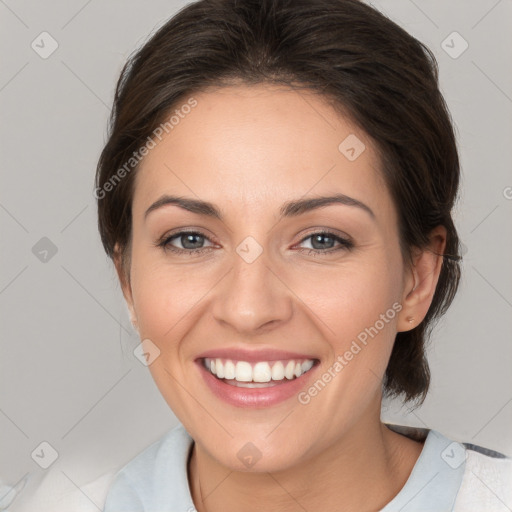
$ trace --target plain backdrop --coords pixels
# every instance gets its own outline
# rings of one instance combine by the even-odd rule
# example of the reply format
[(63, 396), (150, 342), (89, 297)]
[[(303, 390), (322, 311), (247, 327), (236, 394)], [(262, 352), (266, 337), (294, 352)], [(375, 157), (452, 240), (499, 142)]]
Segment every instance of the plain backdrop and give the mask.
[[(176, 419), (154, 385), (148, 370), (132, 354), (139, 341), (132, 329), (112, 265), (103, 252), (97, 231), (93, 179), (98, 156), (104, 143), (115, 83), (126, 58), (187, 1), (55, 0), (49, 2), (2, 0), (0, 4), (1, 63), (0, 76), (0, 170), (1, 174), (0, 207), (1, 242), (0, 279), (1, 336), (0, 373), (0, 478), (13, 485), (29, 473), (37, 478), (57, 469), (77, 486), (122, 465), (177, 423)], [(455, 123), (462, 165), (462, 189), (455, 220), (464, 245), (463, 279), (456, 301), (434, 332), (429, 352), (433, 384), (425, 404), (413, 412), (397, 403), (384, 403), (383, 417), (386, 421), (435, 429), (456, 440), (482, 445), (512, 455), (512, 46), (511, 42), (512, 4), (511, 0), (415, 0), (383, 0), (372, 4), (432, 49), (439, 63), (441, 88)], [(31, 455), (45, 440), (58, 452), (58, 461), (48, 470), (41, 469)], [(49, 56), (43, 54), (57, 44), (56, 50)]]

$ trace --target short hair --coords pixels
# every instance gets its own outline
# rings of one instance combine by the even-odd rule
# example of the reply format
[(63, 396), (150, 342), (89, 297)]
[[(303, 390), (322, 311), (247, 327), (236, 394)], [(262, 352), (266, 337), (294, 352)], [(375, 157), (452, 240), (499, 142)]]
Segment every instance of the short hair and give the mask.
[(117, 84), (109, 126), (108, 139), (99, 158), (96, 175), (99, 232), (106, 252), (113, 259), (117, 245), (125, 262), (131, 239), (131, 208), (137, 164), (118, 181), (119, 171), (177, 105), (192, 94), (214, 87), (236, 84), (279, 84), (317, 92), (370, 137), (376, 149), (381, 172), (397, 210), (400, 245), (404, 261), (410, 262), (413, 248), (426, 248), (432, 230), (441, 224), (447, 231), (446, 248), (438, 281), (431, 305), (423, 321), (410, 331), (397, 333), (383, 383), (384, 396), (403, 396), (404, 402), (424, 403), (430, 383), (430, 372), (426, 354), (426, 345), (435, 321), (446, 312), (454, 297), (460, 281), (460, 245), (452, 214), (460, 179), (459, 161), (452, 119), (438, 85), (438, 66), (435, 56), (426, 46), (377, 10), (357, 0), (199, 0), (184, 7), (157, 30), (142, 47), (132, 54), (123, 68)]

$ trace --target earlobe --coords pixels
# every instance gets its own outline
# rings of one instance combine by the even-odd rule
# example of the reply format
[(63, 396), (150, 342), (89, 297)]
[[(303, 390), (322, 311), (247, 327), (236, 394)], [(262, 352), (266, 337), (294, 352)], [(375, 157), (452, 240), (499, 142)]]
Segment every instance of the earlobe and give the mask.
[(138, 326), (136, 313), (134, 307), (130, 280), (129, 275), (129, 270), (123, 260), (122, 252), (119, 248), (118, 244), (115, 245), (113, 259), (121, 288), (124, 298), (131, 324), (138, 333)]
[(130, 320), (131, 323), (136, 332), (139, 333), (138, 325), (137, 320), (135, 313), (133, 309), (133, 305), (128, 303), (126, 300), (125, 302)]
[(409, 275), (405, 282), (402, 304), (403, 308), (400, 313), (397, 324), (397, 331), (401, 332), (410, 330), (418, 325), (426, 315), (432, 302), (437, 285), (442, 266), (444, 252), (446, 245), (446, 230), (443, 226), (439, 226), (432, 231), (430, 238), (430, 244), (422, 250), (417, 250), (413, 257)]

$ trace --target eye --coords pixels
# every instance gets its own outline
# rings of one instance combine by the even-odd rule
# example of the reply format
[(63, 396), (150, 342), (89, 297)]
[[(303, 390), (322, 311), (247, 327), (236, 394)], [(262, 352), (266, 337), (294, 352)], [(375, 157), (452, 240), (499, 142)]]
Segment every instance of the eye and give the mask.
[[(164, 236), (156, 245), (170, 251), (177, 253), (199, 254), (209, 250), (214, 245), (204, 247), (203, 245), (206, 241), (210, 242), (209, 238), (201, 232), (195, 231), (181, 231), (170, 236)], [(173, 245), (177, 243), (180, 246)]]
[[(354, 246), (352, 241), (335, 234), (335, 233), (327, 231), (321, 231), (310, 234), (299, 243), (303, 244), (305, 242), (310, 240), (310, 248), (305, 248), (299, 249), (300, 252), (304, 252), (310, 255), (316, 255), (337, 252), (340, 250), (351, 250)], [(337, 247), (334, 246), (338, 243)]]

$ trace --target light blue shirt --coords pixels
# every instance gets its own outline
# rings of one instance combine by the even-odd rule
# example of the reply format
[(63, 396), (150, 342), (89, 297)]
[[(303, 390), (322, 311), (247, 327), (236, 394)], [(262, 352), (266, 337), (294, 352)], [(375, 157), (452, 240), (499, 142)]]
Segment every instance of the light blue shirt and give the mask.
[[(117, 474), (109, 490), (105, 504), (104, 512), (192, 512), (196, 510), (190, 493), (187, 472), (188, 458), (194, 441), (180, 423), (160, 439), (152, 444), (123, 467)], [(467, 451), (472, 450), (482, 453), (481, 457), (507, 458), (502, 454), (473, 445), (455, 442), (447, 438), (435, 430), (399, 426), (387, 424), (392, 430), (417, 440), (426, 439), (422, 450), (405, 485), (392, 501), (383, 508), (380, 512), (452, 512), (466, 469)]]

